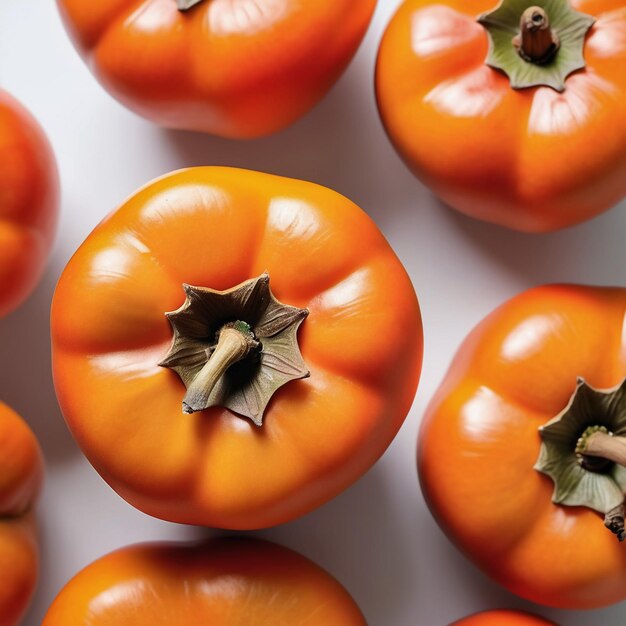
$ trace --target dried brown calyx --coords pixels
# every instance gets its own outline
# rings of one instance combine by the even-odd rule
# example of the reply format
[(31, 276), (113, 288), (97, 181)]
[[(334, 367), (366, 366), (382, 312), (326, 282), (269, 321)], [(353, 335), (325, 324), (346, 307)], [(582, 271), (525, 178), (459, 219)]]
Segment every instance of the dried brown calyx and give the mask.
[(290, 381), (310, 376), (298, 346), (297, 332), (299, 327), (308, 314), (307, 310), (282, 304), (272, 295), (268, 273), (225, 291), (217, 291), (209, 288), (183, 285), (186, 296), (185, 302), (177, 311), (166, 313), (174, 332), (173, 343), (167, 355), (159, 365), (172, 369), (179, 375), (187, 389), (182, 404), (184, 413), (192, 413), (216, 406), (223, 406), (261, 426), (266, 407), (276, 391)]

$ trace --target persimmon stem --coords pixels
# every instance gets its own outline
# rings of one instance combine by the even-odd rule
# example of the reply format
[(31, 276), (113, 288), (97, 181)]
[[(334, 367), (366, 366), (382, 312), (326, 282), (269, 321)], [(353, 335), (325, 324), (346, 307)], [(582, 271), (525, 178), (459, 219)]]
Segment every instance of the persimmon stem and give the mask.
[[(619, 464), (626, 468), (626, 437), (612, 436), (605, 427), (590, 427), (579, 440), (576, 448), (576, 452), (582, 460), (583, 467), (590, 457)], [(623, 503), (614, 508), (605, 515), (604, 525), (622, 542), (626, 539), (625, 518), (626, 508)]]
[(183, 413), (189, 414), (200, 411), (206, 408), (209, 397), (217, 384), (231, 366), (249, 355), (251, 351), (259, 345), (250, 335), (240, 331), (233, 327), (226, 327), (220, 331), (218, 342), (211, 356), (189, 386), (183, 400)]
[(525, 10), (520, 19), (520, 33), (513, 40), (513, 44), (522, 58), (531, 63), (542, 65), (549, 63), (560, 48), (560, 39), (558, 35), (550, 26), (550, 21), (547, 13), (542, 7), (532, 6)]
[(179, 11), (187, 11), (204, 0), (176, 0)]
[(626, 437), (614, 436), (606, 432), (598, 431), (584, 438), (584, 444), (576, 450), (586, 456), (599, 457), (626, 467)]

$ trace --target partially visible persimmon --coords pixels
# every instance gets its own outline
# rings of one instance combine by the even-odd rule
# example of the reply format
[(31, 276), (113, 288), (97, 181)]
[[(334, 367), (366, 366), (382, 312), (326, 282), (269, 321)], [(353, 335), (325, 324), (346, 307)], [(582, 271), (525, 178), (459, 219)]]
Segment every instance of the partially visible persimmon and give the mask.
[(516, 611), (500, 610), (494, 610), (477, 614), (455, 622), (451, 626), (555, 626), (554, 623), (530, 614)]
[(49, 610), (41, 626), (309, 626), (367, 626), (362, 613), (345, 589), (333, 578), (312, 562), (296, 553), (271, 543), (234, 538), (218, 540), (202, 545), (150, 544), (127, 547), (99, 559), (77, 574), (60, 593)]
[(524, 232), (552, 231), (586, 220), (619, 203), (626, 195), (626, 8), (622, 0), (469, 0), (404, 0), (383, 37), (377, 62), (376, 87), (380, 114), (390, 138), (412, 171), (448, 205), (468, 215)]
[(35, 588), (38, 574), (38, 553), (33, 506), (41, 486), (43, 474), (43, 463), (40, 449), (32, 432), (21, 418), (7, 406), (0, 402), (0, 618), (0, 626), (17, 626), (26, 610)]
[(275, 132), (294, 122), (320, 100), (340, 76), (355, 53), (368, 28), (377, 0), (97, 0), (57, 0), (65, 24), (78, 50), (101, 83), (118, 100), (137, 113), (163, 126), (199, 131), (239, 139), (257, 137)]
[(426, 412), (418, 444), (418, 464), (421, 483), (429, 508), (450, 539), (492, 578), (516, 594), (537, 603), (568, 609), (594, 609), (626, 599), (626, 553), (622, 542), (626, 537), (624, 497), (626, 482), (626, 288), (571, 285), (549, 285), (524, 291), (488, 315), (464, 341)]
[(18, 307), (34, 289), (41, 276), (53, 241), (59, 212), (59, 181), (56, 163), (51, 147), (43, 131), (37, 122), (25, 108), (6, 92), (0, 90), (0, 318)]

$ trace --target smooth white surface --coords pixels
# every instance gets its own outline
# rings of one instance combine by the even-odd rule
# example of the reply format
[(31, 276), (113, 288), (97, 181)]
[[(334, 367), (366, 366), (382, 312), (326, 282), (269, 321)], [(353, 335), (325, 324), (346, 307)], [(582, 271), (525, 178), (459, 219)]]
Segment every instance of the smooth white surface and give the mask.
[[(295, 126), (272, 138), (246, 143), (159, 129), (123, 109), (100, 88), (68, 42), (52, 0), (2, 0), (0, 7), (0, 84), (23, 102), (39, 118), (54, 146), (62, 173), (63, 199), (60, 232), (48, 270), (37, 292), (22, 309), (0, 323), (0, 397), (27, 418), (43, 445), (49, 474), (39, 510), (42, 546), (42, 569), (39, 589), (25, 626), (37, 626), (56, 593), (73, 574), (99, 556), (117, 547), (143, 540), (199, 537), (211, 531), (173, 525), (149, 518), (127, 505), (99, 478), (74, 444), (59, 412), (51, 382), (48, 317), (54, 285), (67, 260), (97, 222), (137, 188), (158, 175), (185, 166), (212, 164), (239, 166), (309, 180), (334, 188), (354, 200), (375, 219), (411, 273), (422, 306), (426, 337), (424, 371), (415, 404), (401, 432), (382, 460), (351, 489), (304, 519), (259, 534), (304, 553), (338, 577), (361, 605), (371, 626), (443, 626), (472, 612), (499, 607), (531, 609), (566, 626), (622, 626), (626, 618), (626, 605), (595, 612), (550, 611), (519, 600), (488, 580), (449, 544), (430, 517), (419, 491), (413, 457), (420, 416), (461, 340), (483, 316), (506, 299), (531, 286), (558, 281), (624, 285), (626, 277), (625, 205), (581, 226), (552, 235), (525, 236), (470, 220), (443, 207), (405, 168), (386, 139), (376, 113), (372, 83), (377, 42), (399, 0), (380, 0), (372, 28), (350, 70), (322, 103)], [(36, 381), (36, 392), (25, 381)]]

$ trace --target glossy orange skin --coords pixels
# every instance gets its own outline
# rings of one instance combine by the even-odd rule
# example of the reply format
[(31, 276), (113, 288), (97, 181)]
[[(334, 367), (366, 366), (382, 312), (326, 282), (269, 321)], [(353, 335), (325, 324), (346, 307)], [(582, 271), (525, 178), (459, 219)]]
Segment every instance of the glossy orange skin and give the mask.
[(180, 12), (173, 0), (58, 0), (62, 16), (78, 50), (105, 88), (119, 101), (140, 115), (167, 127), (201, 131), (232, 138), (252, 138), (276, 132), (295, 121), (320, 100), (342, 73), (356, 51), (366, 31), (377, 0), (206, 0), (187, 12)]
[(463, 343), (425, 416), (418, 445), (418, 465), (423, 490), (432, 513), (451, 540), (492, 577), (513, 592), (538, 603), (566, 608), (594, 608), (626, 599), (626, 550), (604, 526), (602, 516), (589, 509), (552, 504), (553, 482), (533, 468), (541, 448), (538, 428), (562, 411), (575, 389), (577, 376), (598, 388), (611, 388), (626, 377), (626, 335), (624, 331), (626, 308), (626, 289), (574, 286), (546, 286), (527, 291), (503, 305), (482, 321)]
[(41, 626), (178, 626), (182, 624), (220, 626), (293, 626), (318, 624), (326, 626), (367, 626), (362, 614), (344, 588), (333, 578), (309, 560), (294, 552), (267, 542), (237, 539), (216, 540), (203, 546), (167, 544), (146, 544), (124, 548), (92, 563), (70, 581), (55, 600)]
[(484, 612), (455, 622), (451, 626), (555, 626), (554, 623), (526, 613), (515, 611), (496, 610)]
[(16, 626), (24, 614), (36, 585), (38, 570), (38, 553), (34, 518), (32, 507), (40, 489), (43, 475), (43, 464), (40, 450), (33, 434), (23, 420), (7, 406), (0, 402), (0, 570), (2, 583), (0, 587), (0, 626)]
[(5, 316), (19, 306), (33, 290), (42, 274), (53, 240), (58, 216), (59, 202), (59, 182), (55, 159), (48, 141), (38, 123), (17, 101), (4, 91), (0, 91), (0, 317)]
[(574, 8), (598, 18), (585, 43), (586, 70), (570, 75), (566, 82), (566, 90), (561, 95), (547, 86), (513, 91), (505, 74), (484, 65), (488, 49), (487, 33), (475, 18), (497, 6), (497, 0), (405, 0), (387, 29), (380, 48), (376, 78), (379, 109), (388, 134), (410, 168), (445, 203), (470, 216), (518, 230), (532, 232), (552, 231), (589, 219), (619, 202), (626, 194), (626, 118), (622, 104), (626, 96), (626, 8), (621, 0), (571, 0)]
[[(343, 196), (317, 185), (244, 170), (205, 167), (179, 171), (147, 185), (94, 230), (70, 262), (59, 281), (52, 308), (53, 369), (58, 398), (69, 427), (93, 466), (122, 497), (143, 511), (166, 520), (246, 530), (274, 525), (300, 516), (333, 497), (362, 475), (386, 449), (401, 425), (413, 401), (421, 367), (422, 330), (418, 303), (409, 277), (381, 233), (367, 215)], [(311, 378), (286, 384), (272, 397), (261, 428), (225, 409), (216, 408), (184, 417), (180, 411), (185, 386), (174, 372), (157, 365), (169, 349), (173, 332), (163, 313), (177, 309), (184, 302), (183, 283), (225, 290), (268, 271), (273, 294), (283, 303), (310, 310), (297, 336)]]

